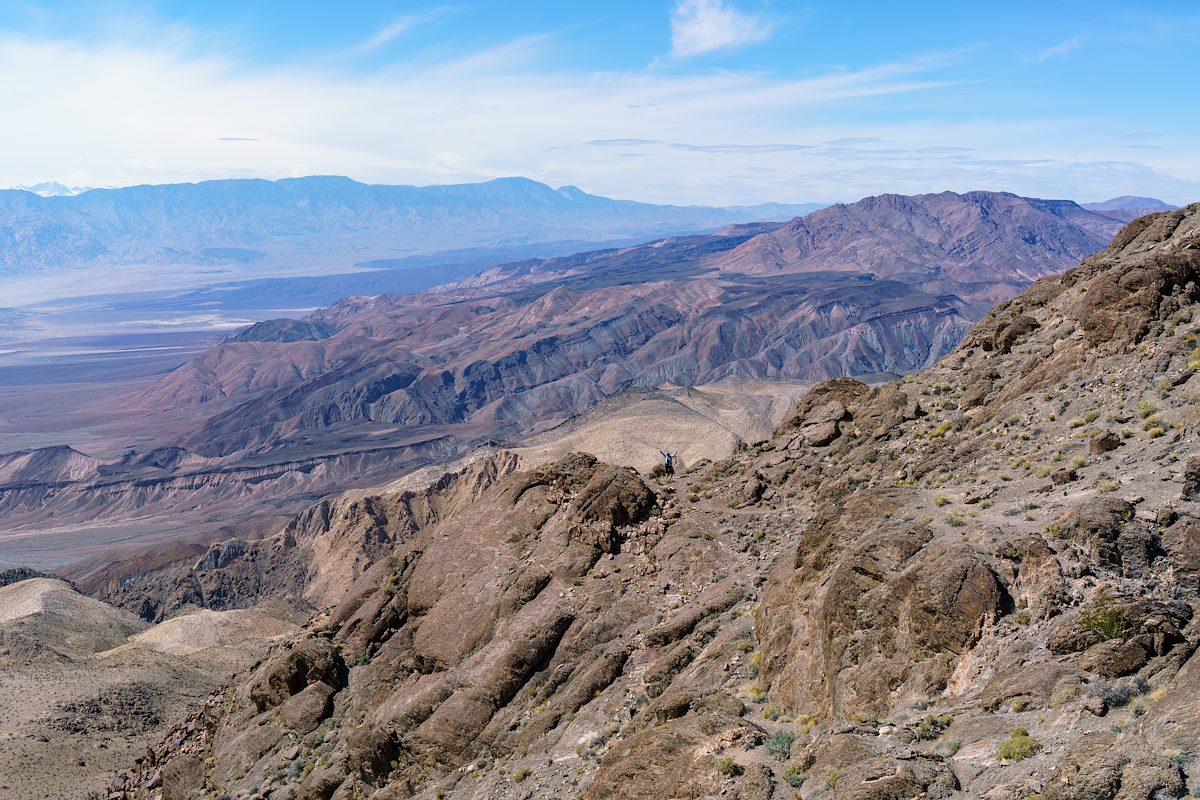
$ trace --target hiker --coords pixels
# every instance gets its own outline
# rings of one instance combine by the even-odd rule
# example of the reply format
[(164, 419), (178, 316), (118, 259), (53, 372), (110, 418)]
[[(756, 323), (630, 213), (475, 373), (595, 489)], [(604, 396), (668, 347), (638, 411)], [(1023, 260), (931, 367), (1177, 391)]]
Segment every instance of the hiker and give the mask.
[(665, 473), (672, 476), (675, 472), (675, 461), (678, 457), (678, 453), (671, 453), (660, 451), (660, 455), (662, 456), (664, 463)]

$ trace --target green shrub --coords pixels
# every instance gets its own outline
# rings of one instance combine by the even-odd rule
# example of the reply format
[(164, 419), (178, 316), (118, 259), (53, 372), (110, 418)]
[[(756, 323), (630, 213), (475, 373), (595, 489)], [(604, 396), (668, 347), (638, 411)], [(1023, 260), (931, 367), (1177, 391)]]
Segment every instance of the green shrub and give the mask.
[(521, 767), (513, 774), (513, 783), (521, 783), (533, 773), (532, 769), (528, 767)]
[(1094, 633), (1103, 641), (1119, 638), (1125, 633), (1126, 623), (1124, 610), (1116, 606), (1112, 598), (1107, 595), (1103, 595), (1081, 610), (1079, 618), (1079, 624), (1082, 629)]
[(936, 739), (953, 723), (953, 716), (949, 715), (938, 716), (928, 715), (921, 720), (917, 727), (915, 734), (918, 739), (924, 741)]
[(770, 734), (766, 743), (766, 748), (769, 754), (778, 760), (787, 760), (790, 756), (792, 746), (797, 736), (794, 732), (779, 730)]
[(951, 757), (957, 753), (961, 747), (961, 741), (956, 739), (947, 739), (938, 743), (934, 750), (935, 754), (943, 758), (947, 758)]
[(787, 767), (783, 774), (784, 781), (790, 786), (797, 789), (804, 781), (806, 776), (799, 764), (792, 764)]
[(1050, 696), (1049, 701), (1051, 708), (1058, 708), (1072, 701), (1077, 695), (1077, 689), (1074, 687), (1067, 687), (1054, 691)]
[(998, 746), (996, 757), (1000, 760), (1017, 761), (1030, 757), (1042, 749), (1041, 743), (1030, 735), (1025, 728), (1016, 728), (1009, 736), (1001, 740)]
[(742, 774), (743, 770), (741, 766), (735, 763), (732, 757), (724, 756), (716, 760), (715, 767), (718, 773), (723, 776), (732, 777)]
[(825, 788), (831, 791), (835, 788), (840, 777), (840, 774), (836, 769), (828, 774), (825, 783)]

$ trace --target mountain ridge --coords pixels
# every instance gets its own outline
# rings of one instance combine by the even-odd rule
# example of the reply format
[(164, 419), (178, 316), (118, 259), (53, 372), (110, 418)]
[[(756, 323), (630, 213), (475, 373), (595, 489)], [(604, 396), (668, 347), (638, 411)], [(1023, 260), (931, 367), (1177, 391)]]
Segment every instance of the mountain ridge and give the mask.
[[(669, 237), (641, 245), (503, 265), (472, 279), (419, 294), (348, 298), (302, 321), (272, 320), (243, 331), (123, 402), (132, 414), (172, 414), (172, 428), (127, 457), (105, 459), (96, 478), (0, 487), (0, 514), (15, 531), (76, 530), (102, 505), (156, 537), (165, 529), (200, 534), (207, 522), (233, 526), (295, 510), (315, 494), (385, 480), (397, 471), (455, 459), (486, 441), (515, 442), (574, 417), (626, 387), (689, 386), (772, 379), (812, 382), (851, 373), (874, 381), (928, 367), (952, 347), (994, 303), (1013, 295), (1029, 282), (1013, 265), (1040, 274), (1066, 268), (1107, 243), (1107, 238), (1044, 209), (1046, 204), (1003, 195), (944, 195), (866, 202), (852, 213), (879, 223), (846, 225), (846, 210), (825, 212), (811, 228), (832, 260), (853, 252), (871, 256), (876, 273), (825, 270), (818, 255), (766, 271), (744, 260), (748, 244), (778, 235), (776, 223), (729, 226), (714, 234)], [(956, 261), (957, 279), (937, 266), (963, 240), (976, 245)], [(1070, 205), (1070, 214), (1114, 232), (1120, 224)], [(897, 224), (896, 205), (914, 209), (914, 223)], [(983, 279), (970, 281), (973, 263)]]
[(338, 175), (277, 179), (236, 179), (91, 190), (65, 196), (42, 196), (21, 190), (0, 190), (0, 274), (14, 275), (93, 264), (239, 264), (304, 254), (342, 257), (347, 265), (404, 254), (536, 241), (617, 239), (666, 232), (704, 230), (748, 218), (787, 218), (819, 206), (814, 204), (719, 208), (654, 205), (591, 195), (572, 187), (566, 193), (526, 178), (502, 178), (482, 183), (418, 187), (360, 183)]
[[(302, 634), (206, 702), (116, 782), (121, 798), (146, 798), (162, 785), (180, 797), (262, 790), (325, 798), (609, 798), (722, 797), (757, 800), (888, 800), (901, 797), (1078, 800), (1184, 797), (1200, 777), (1190, 753), (1200, 733), (1200, 469), (1195, 352), (1200, 333), (1200, 204), (1139, 219), (1074, 270), (1046, 277), (981, 319), (953, 352), (925, 373), (872, 388), (847, 377), (815, 386), (768, 440), (745, 445), (728, 458), (645, 475), (578, 453), (536, 467), (500, 454), (419, 488), (342, 496), (312, 506), (273, 538), (246, 546), (222, 542), (197, 564), (131, 587), (130, 602), (172, 597), (176, 586), (245, 587), (247, 603), (262, 589), (247, 581), (277, 563), (302, 580), (290, 588), (325, 608)], [(298, 766), (280, 771), (280, 752)]]

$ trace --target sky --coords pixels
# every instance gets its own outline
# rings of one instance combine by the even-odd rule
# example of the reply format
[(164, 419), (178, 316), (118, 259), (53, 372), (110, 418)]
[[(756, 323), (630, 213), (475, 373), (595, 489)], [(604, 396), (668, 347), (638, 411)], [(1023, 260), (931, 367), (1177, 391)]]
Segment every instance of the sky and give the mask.
[(115, 186), (228, 178), (340, 174), (369, 183), (443, 184), (518, 175), (610, 196), (682, 204), (850, 201), (872, 194), (982, 189), (1085, 201), (1125, 194), (1149, 195), (1179, 204), (1200, 200), (1200, 108), (1191, 91), (1200, 68), (1200, 3), (1146, 2), (783, 2), (779, 0), (655, 0), (458, 2), (190, 1), (3, 0), (0, 11), (0, 187), (55, 181), (74, 186)]

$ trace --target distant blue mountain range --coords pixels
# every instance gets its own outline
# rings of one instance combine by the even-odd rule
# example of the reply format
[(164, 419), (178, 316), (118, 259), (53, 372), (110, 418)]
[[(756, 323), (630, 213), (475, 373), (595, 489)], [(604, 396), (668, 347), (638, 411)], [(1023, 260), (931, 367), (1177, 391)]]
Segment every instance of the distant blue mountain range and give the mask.
[(822, 207), (820, 203), (792, 205), (775, 204), (722, 208), (647, 204), (592, 195), (570, 185), (557, 189), (526, 178), (503, 178), (482, 183), (420, 187), (363, 184), (343, 177), (318, 176), (283, 180), (223, 180), (189, 184), (149, 185), (48, 196), (24, 190), (0, 190), (0, 275), (23, 275), (90, 265), (153, 264), (244, 265), (250, 273), (257, 262), (316, 258), (350, 264), (460, 248), (497, 247), (570, 240), (593, 242), (708, 230), (736, 222), (789, 219)]

